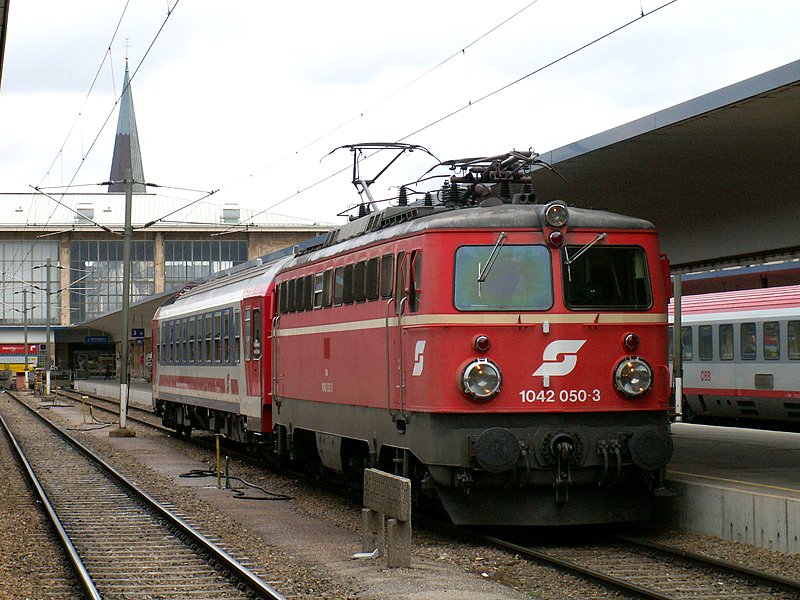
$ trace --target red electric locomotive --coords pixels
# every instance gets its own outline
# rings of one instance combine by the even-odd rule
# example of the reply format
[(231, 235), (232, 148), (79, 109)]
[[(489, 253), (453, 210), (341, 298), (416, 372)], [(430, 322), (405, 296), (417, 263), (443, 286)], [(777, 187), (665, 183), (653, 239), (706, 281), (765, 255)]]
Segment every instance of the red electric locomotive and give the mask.
[[(230, 431), (244, 441), (263, 440), (273, 453), (357, 478), (366, 465), (409, 476), (422, 496), (436, 497), (457, 525), (564, 525), (646, 520), (672, 449), (668, 420), (667, 305), (668, 266), (660, 255), (656, 232), (648, 222), (601, 211), (571, 208), (559, 201), (539, 205), (530, 189), (530, 169), (540, 163), (532, 153), (445, 163), (456, 171), (439, 193), (409, 204), (402, 189), (398, 205), (367, 214), (330, 233), (323, 242), (288, 257), (272, 257), (232, 275), (227, 295), (225, 277), (197, 286), (155, 316), (170, 338), (157, 346), (170, 357), (176, 322), (178, 346), (208, 339), (211, 362), (202, 364), (207, 378), (214, 367), (229, 382), (213, 392), (187, 393), (179, 379), (193, 367), (159, 359), (153, 387), (154, 400), (168, 425)], [(211, 332), (181, 334), (182, 321), (204, 322), (209, 313)], [(215, 350), (215, 312), (220, 311), (220, 353)], [(256, 331), (252, 315), (257, 306), (262, 329)], [(256, 359), (252, 346), (256, 337), (263, 341)], [(260, 393), (260, 415), (254, 402)]]

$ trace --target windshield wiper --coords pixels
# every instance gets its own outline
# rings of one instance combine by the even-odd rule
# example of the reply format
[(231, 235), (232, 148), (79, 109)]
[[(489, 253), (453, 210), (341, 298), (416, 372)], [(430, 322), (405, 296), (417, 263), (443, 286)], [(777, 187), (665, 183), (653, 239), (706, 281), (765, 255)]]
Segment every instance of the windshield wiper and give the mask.
[(478, 283), (486, 282), (485, 281), (488, 274), (492, 267), (507, 236), (506, 232), (500, 232), (496, 243), (488, 259), (485, 267), (482, 269), (479, 262)]
[(607, 233), (604, 232), (600, 234), (593, 240), (579, 249), (577, 253), (571, 258), (569, 256), (567, 247), (564, 248), (565, 259), (564, 263), (567, 267), (568, 281), (571, 282), (571, 271), (570, 267), (580, 256), (597, 243), (607, 237)]

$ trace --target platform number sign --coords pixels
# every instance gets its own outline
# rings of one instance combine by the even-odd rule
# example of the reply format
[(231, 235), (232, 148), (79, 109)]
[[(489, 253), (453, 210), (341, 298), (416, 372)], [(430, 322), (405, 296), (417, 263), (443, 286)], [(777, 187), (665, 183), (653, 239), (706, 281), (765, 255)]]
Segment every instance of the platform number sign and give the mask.
[(131, 337), (134, 338), (144, 338), (144, 329), (142, 328), (132, 328), (131, 331)]

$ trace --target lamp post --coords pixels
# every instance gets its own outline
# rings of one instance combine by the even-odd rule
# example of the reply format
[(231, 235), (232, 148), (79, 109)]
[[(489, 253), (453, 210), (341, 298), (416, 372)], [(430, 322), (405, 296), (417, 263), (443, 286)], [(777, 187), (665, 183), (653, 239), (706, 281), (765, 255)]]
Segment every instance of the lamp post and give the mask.
[(132, 194), (133, 182), (131, 169), (126, 169), (125, 180), (125, 220), (123, 238), (123, 281), (122, 314), (121, 356), (120, 381), (120, 400), (119, 429), (109, 431), (109, 435), (116, 437), (134, 437), (136, 432), (126, 429), (127, 408), (129, 388), (128, 373), (129, 350), (128, 345), (130, 331), (129, 324), (130, 286), (130, 256), (132, 232)]

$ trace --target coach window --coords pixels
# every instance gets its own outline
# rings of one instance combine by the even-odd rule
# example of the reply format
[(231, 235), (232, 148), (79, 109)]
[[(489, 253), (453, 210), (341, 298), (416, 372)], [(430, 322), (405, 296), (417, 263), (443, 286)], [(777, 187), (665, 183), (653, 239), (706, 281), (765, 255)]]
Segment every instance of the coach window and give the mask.
[(181, 322), (180, 347), (180, 361), (183, 365), (187, 362), (188, 356), (188, 350), (187, 337), (188, 333), (187, 320), (183, 319)]
[(333, 299), (333, 269), (327, 269), (323, 275), (323, 290), (322, 305), (327, 308), (327, 307), (331, 307)]
[(780, 360), (780, 343), (779, 322), (765, 322), (763, 325), (763, 351), (765, 360)]
[(409, 284), (409, 307), (412, 313), (418, 312), (420, 307), (421, 287), (422, 261), (422, 253), (419, 249), (411, 252), (411, 258)]
[(394, 281), (394, 254), (386, 254), (381, 258), (380, 275), (380, 294), (382, 298), (389, 298), (392, 296)]
[(733, 360), (734, 356), (734, 333), (732, 324), (721, 324), (719, 327), (719, 356), (720, 360)]
[(742, 323), (740, 326), (740, 350), (742, 360), (756, 360), (756, 323)]
[(189, 354), (188, 361), (193, 364), (195, 361), (195, 327), (196, 323), (195, 321), (195, 317), (190, 317), (188, 322), (189, 332), (188, 340), (189, 342)]
[(694, 355), (693, 348), (693, 334), (691, 326), (683, 326), (681, 329), (682, 361), (691, 361)]
[(344, 292), (344, 267), (339, 267), (335, 269), (334, 274), (333, 301), (334, 306), (339, 306), (343, 304)]
[(230, 312), (227, 310), (222, 312), (221, 317), (221, 362), (227, 364), (230, 360)]
[(252, 350), (252, 354), (253, 360), (259, 360), (261, 356), (261, 313), (260, 309), (254, 309), (253, 314), (253, 327)]
[(213, 362), (217, 363), (221, 363), (222, 353), (221, 318), (221, 313), (218, 311), (214, 313), (214, 326), (213, 349)]
[(235, 307), (234, 312), (234, 355), (233, 360), (236, 365), (241, 361), (241, 315), (239, 309)]
[[(244, 358), (246, 362), (250, 360), (251, 332), (251, 308), (246, 306), (245, 310), (244, 325)], [(285, 281), (283, 285), (285, 289), (287, 286)]]
[(789, 321), (787, 325), (788, 356), (789, 360), (800, 360), (800, 321)]
[(713, 356), (713, 334), (711, 325), (702, 325), (698, 327), (698, 356), (700, 360), (712, 360)]
[(366, 261), (360, 261), (355, 264), (354, 269), (353, 296), (353, 300), (356, 302), (364, 302), (366, 298), (365, 292), (366, 278)]
[(314, 309), (318, 309), (322, 307), (323, 303), (324, 281), (324, 277), (323, 273), (318, 273), (314, 275), (314, 283), (313, 306)]
[(213, 340), (212, 315), (208, 314), (205, 317), (205, 348), (204, 361), (207, 363), (211, 363), (213, 359)]
[(353, 295), (354, 266), (355, 265), (350, 264), (344, 267), (343, 292), (343, 304), (352, 304), (354, 300)]

